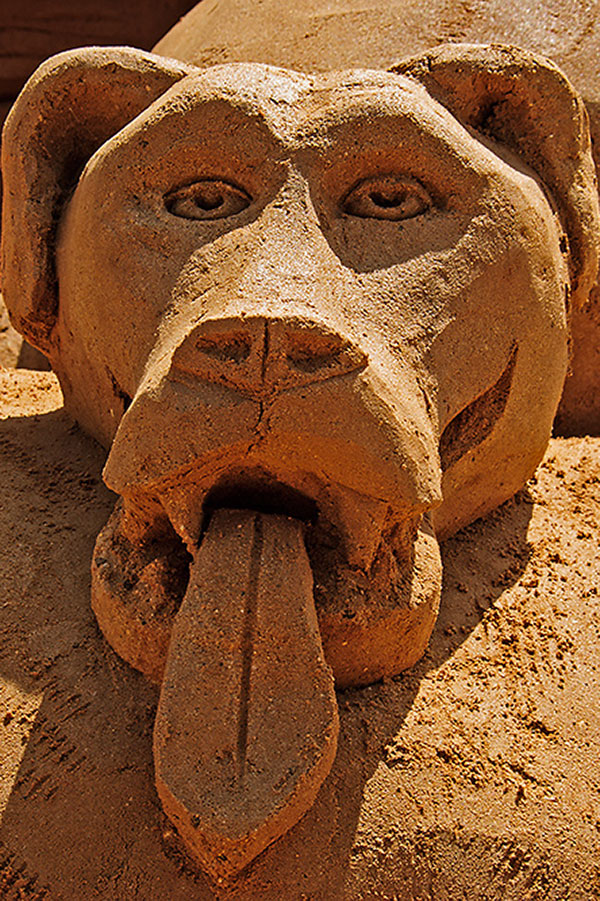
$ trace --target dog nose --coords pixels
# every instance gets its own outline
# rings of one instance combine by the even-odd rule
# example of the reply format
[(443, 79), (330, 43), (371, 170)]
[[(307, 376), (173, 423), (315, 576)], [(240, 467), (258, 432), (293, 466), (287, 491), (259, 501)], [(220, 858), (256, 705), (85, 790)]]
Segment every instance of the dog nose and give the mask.
[(350, 341), (328, 326), (306, 319), (275, 319), (264, 317), (231, 317), (233, 318), (207, 320), (196, 326), (177, 349), (173, 357), (171, 369), (174, 378), (178, 373), (226, 386), (245, 394), (262, 396), (304, 386), (364, 369), (367, 364), (367, 355)]

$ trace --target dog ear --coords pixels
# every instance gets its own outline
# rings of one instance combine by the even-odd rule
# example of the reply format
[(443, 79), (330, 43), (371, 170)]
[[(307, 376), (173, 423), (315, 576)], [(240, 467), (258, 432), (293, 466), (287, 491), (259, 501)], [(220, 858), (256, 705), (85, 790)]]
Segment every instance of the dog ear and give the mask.
[(583, 305), (595, 281), (600, 247), (600, 225), (595, 170), (592, 158), (588, 116), (582, 100), (560, 69), (547, 59), (514, 47), (495, 45), (446, 44), (393, 66), (390, 71), (418, 80), (434, 98), (450, 111), (462, 124), (507, 146), (534, 170), (553, 198), (568, 239), (571, 282), (571, 304), (575, 309)]
[(41, 65), (25, 85), (7, 118), (2, 141), (3, 210), (2, 229), (2, 291), (14, 325), (34, 345), (46, 353), (52, 349), (51, 334), (58, 310), (58, 293), (55, 275), (54, 243), (62, 206), (75, 185), (86, 162), (99, 147), (176, 82), (194, 70), (181, 63), (131, 48), (81, 48), (58, 54)]

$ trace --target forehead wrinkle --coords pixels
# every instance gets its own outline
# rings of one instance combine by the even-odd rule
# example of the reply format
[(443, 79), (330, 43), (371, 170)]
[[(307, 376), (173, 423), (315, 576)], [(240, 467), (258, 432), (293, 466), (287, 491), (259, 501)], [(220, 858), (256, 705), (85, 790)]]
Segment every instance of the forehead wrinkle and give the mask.
[(310, 131), (304, 130), (304, 138), (321, 135), (353, 122), (362, 125), (400, 118), (414, 126), (422, 127), (429, 124), (435, 126), (447, 125), (453, 117), (429, 95), (423, 86), (409, 79), (383, 72), (367, 70), (352, 70), (347, 72), (327, 73), (328, 78), (319, 78), (305, 103), (306, 111), (310, 119)]
[(289, 138), (297, 131), (297, 119), (303, 108), (302, 101), (312, 89), (313, 78), (304, 74), (261, 64), (249, 64), (239, 63), (212, 67), (187, 76), (166, 92), (159, 100), (158, 118), (188, 114), (205, 105), (221, 101), (254, 122), (258, 119), (275, 139), (284, 144), (289, 143)]
[(385, 129), (394, 124), (406, 127), (405, 135), (419, 137), (419, 133), (428, 135), (444, 147), (444, 152), (454, 155), (466, 141), (475, 153), (475, 143), (470, 134), (448, 109), (431, 97), (422, 85), (410, 79), (374, 70), (352, 70), (348, 72), (325, 73), (325, 77), (315, 78), (315, 86), (305, 102), (305, 114), (294, 137), (295, 149), (308, 148), (319, 151), (331, 146), (338, 140), (345, 141), (347, 135), (363, 138), (371, 129), (376, 136), (378, 128)]

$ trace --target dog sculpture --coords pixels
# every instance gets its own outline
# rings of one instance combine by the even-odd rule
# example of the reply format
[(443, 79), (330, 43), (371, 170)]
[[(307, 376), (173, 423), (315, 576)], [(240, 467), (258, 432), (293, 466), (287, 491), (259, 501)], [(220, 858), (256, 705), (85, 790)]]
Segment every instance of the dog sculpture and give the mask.
[(412, 665), (422, 655), (435, 621), (442, 578), (437, 541), (510, 497), (533, 472), (546, 446), (567, 369), (570, 305), (588, 294), (597, 270), (598, 209), (586, 114), (578, 95), (554, 64), (513, 48), (448, 45), (385, 70), (348, 70), (309, 75), (249, 62), (207, 69), (126, 48), (85, 49), (54, 56), (33, 75), (8, 118), (4, 136), (3, 292), (13, 320), (28, 340), (46, 353), (59, 377), (68, 409), (109, 451), (104, 480), (121, 497), (94, 550), (92, 602), (101, 628), (116, 652), (162, 686), (153, 743), (158, 793), (188, 849), (213, 877), (233, 874), (296, 822), (310, 806), (335, 756), (338, 723), (334, 688), (366, 684)]

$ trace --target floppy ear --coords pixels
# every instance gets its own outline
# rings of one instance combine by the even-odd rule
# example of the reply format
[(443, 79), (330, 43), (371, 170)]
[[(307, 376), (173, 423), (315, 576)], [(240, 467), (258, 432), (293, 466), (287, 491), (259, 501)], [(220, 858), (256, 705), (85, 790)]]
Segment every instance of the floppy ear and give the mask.
[(595, 170), (591, 154), (588, 117), (582, 100), (563, 73), (547, 59), (514, 47), (491, 45), (446, 44), (393, 66), (390, 70), (421, 82), (430, 95), (444, 106), (463, 124), (511, 148), (539, 177), (553, 198), (569, 242), (569, 261), (571, 277), (571, 301), (574, 308), (582, 306), (594, 283), (598, 267), (600, 228)]
[(76, 183), (85, 164), (95, 150), (177, 81), (194, 70), (178, 62), (130, 48), (85, 48), (58, 54), (42, 64), (29, 80), (14, 105), (5, 124), (2, 146), (2, 171), (4, 191), (2, 226), (2, 290), (13, 324), (33, 344), (46, 353), (52, 349), (51, 331), (56, 320), (58, 300), (54, 260), (54, 242), (62, 205)]

